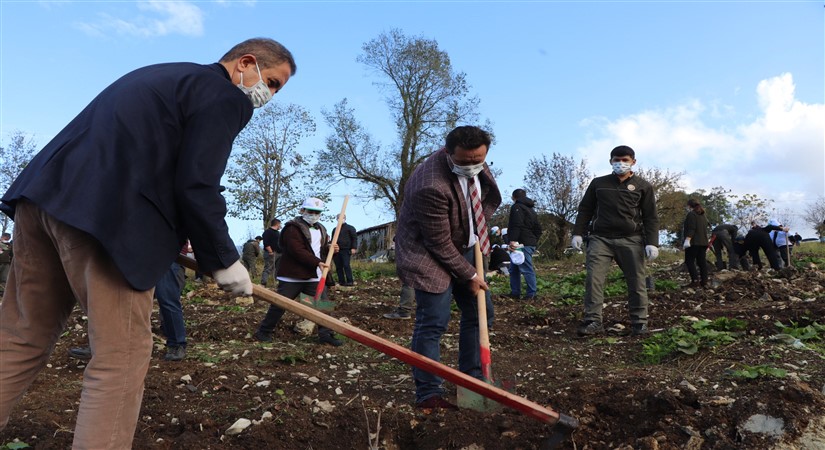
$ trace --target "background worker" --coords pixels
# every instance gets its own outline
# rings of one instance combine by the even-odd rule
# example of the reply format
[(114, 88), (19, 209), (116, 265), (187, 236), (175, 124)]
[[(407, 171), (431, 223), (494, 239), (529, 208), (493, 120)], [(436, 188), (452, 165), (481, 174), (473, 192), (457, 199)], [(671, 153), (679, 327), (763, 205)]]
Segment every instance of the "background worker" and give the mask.
[(623, 145), (614, 148), (609, 155), (613, 173), (592, 179), (580, 203), (574, 227), (571, 244), (574, 249), (581, 249), (585, 232), (590, 231), (589, 241), (586, 250), (586, 273), (583, 320), (577, 329), (577, 335), (588, 336), (603, 333), (602, 316), (604, 289), (607, 275), (614, 260), (623, 272), (627, 284), (631, 335), (642, 335), (648, 333), (648, 300), (645, 280), (646, 274), (644, 259), (653, 260), (658, 256), (658, 222), (654, 189), (648, 182), (635, 175), (631, 168), (636, 164), (634, 149)]
[[(314, 298), (323, 270), (329, 267), (322, 258), (329, 251), (337, 251), (337, 247), (330, 248), (327, 230), (319, 221), (325, 206), (323, 200), (311, 197), (304, 201), (299, 216), (286, 223), (281, 234), (281, 247), (283, 251), (279, 271), (277, 293), (294, 300), (303, 294)], [(273, 339), (273, 334), (286, 310), (272, 304), (252, 337), (259, 341), (270, 343)], [(334, 346), (340, 346), (344, 343), (336, 338), (332, 329), (318, 325), (318, 342)]]
[(351, 225), (346, 222), (346, 215), (341, 219), (344, 221), (340, 229), (337, 243), (340, 250), (333, 255), (334, 261), (339, 284), (343, 286), (354, 286), (354, 281), (351, 266), (351, 258), (357, 251), (358, 245), (358, 241), (356, 229)]
[(257, 278), (258, 271), (257, 266), (257, 260), (261, 253), (260, 244), (263, 238), (259, 235), (254, 238), (247, 241), (242, 248), (242, 264), (248, 271), (251, 279)]
[(770, 219), (766, 227), (753, 226), (745, 236), (744, 245), (750, 256), (753, 264), (758, 270), (762, 269), (763, 265), (759, 255), (760, 248), (767, 258), (769, 262), (770, 267), (775, 270), (780, 270), (782, 267), (781, 259), (769, 233), (772, 231), (779, 231), (783, 230), (776, 219)]
[(508, 243), (510, 251), (516, 251), (517, 247), (524, 254), (524, 262), (520, 264), (514, 264), (509, 267), (510, 283), (510, 292), (509, 297), (516, 299), (521, 298), (521, 277), (525, 279), (526, 289), (523, 300), (533, 300), (537, 293), (537, 284), (535, 270), (533, 264), (532, 256), (536, 249), (542, 230), (534, 209), (535, 202), (527, 196), (525, 189), (515, 189), (512, 194), (513, 205), (510, 210), (508, 225)]
[[(708, 281), (708, 271), (706, 258), (706, 254), (709, 241), (708, 236), (708, 231), (709, 227), (705, 211), (700, 202), (694, 199), (689, 199), (686, 207), (688, 211), (683, 224), (683, 232), (684, 240), (683, 247), (685, 254), (684, 261), (690, 276), (691, 281), (688, 287), (694, 288), (701, 287), (707, 287)], [(699, 265), (697, 275), (697, 263)]]
[(721, 224), (714, 228), (712, 232), (713, 245), (712, 246), (716, 261), (715, 265), (718, 270), (722, 270), (727, 267), (723, 258), (722, 252), (723, 248), (727, 254), (728, 261), (727, 268), (734, 270), (740, 270), (739, 258), (733, 248), (733, 240), (738, 234), (738, 226), (730, 224)]
[(274, 217), (270, 222), (270, 227), (265, 230), (262, 234), (264, 251), (263, 252), (264, 266), (261, 278), (261, 285), (267, 286), (269, 278), (275, 279), (277, 272), (278, 264), (282, 253), (279, 242), (280, 238), (281, 221)]

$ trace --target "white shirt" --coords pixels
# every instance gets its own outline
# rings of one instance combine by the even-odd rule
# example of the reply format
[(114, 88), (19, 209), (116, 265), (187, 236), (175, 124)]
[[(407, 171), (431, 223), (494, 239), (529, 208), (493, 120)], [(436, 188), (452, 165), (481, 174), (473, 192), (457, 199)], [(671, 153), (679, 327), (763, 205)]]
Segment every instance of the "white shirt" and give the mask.
[[(317, 228), (311, 227), (309, 228), (311, 239), (311, 247), (314, 255), (320, 259), (321, 243), (321, 230)], [(319, 281), (322, 274), (322, 271), (320, 267), (316, 267), (316, 277), (308, 279), (296, 279), (296, 278), (277, 276), (278, 281), (293, 282), (315, 282)]]

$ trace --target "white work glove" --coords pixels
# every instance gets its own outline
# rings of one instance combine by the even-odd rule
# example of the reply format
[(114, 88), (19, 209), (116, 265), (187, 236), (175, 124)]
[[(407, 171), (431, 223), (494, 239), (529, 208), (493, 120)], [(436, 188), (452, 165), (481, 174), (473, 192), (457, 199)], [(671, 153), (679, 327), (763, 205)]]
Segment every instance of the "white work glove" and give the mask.
[(227, 268), (215, 270), (212, 275), (213, 278), (222, 289), (235, 295), (245, 295), (247, 296), (252, 294), (252, 283), (247, 270), (239, 260)]
[(583, 240), (582, 236), (578, 235), (574, 235), (572, 236), (571, 245), (572, 247), (577, 250), (581, 250)]
[(651, 261), (655, 260), (658, 256), (659, 252), (657, 247), (652, 245), (646, 245), (645, 248), (645, 253), (648, 260)]
[(684, 241), (683, 245), (683, 249), (688, 249), (690, 246), (691, 248), (691, 238), (686, 238)]

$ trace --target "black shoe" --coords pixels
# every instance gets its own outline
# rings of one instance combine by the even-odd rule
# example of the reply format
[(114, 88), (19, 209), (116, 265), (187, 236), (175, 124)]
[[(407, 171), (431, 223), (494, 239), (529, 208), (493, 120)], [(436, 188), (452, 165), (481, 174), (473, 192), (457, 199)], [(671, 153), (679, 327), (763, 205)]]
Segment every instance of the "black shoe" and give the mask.
[(73, 358), (86, 361), (90, 360), (92, 357), (92, 353), (90, 347), (80, 347), (76, 348), (70, 348), (68, 351), (68, 355)]
[(253, 334), (253, 338), (258, 341), (263, 342), (272, 342), (273, 338), (271, 333), (266, 333), (259, 330)]
[(520, 294), (514, 294), (510, 293), (512, 294), (507, 294), (502, 297), (518, 300), (521, 298)]
[(581, 323), (577, 330), (578, 336), (591, 336), (604, 333), (604, 329), (602, 323), (598, 321), (589, 320)]
[(337, 339), (333, 335), (329, 334), (331, 335), (320, 335), (319, 338), (319, 342), (333, 346), (338, 347), (343, 345), (343, 342), (341, 340)]
[(523, 300), (528, 301), (534, 300), (535, 298), (535, 296), (534, 295), (531, 295), (523, 297)]
[(647, 324), (645, 323), (637, 323), (631, 325), (631, 336), (640, 336), (649, 334), (649, 330)]
[(167, 351), (164, 357), (164, 360), (169, 361), (179, 361), (183, 360), (186, 356), (186, 347), (182, 346), (171, 346), (167, 348)]
[(412, 317), (409, 313), (398, 311), (392, 311), (394, 312), (384, 314), (383, 317), (388, 319), (403, 320), (408, 320)]
[(416, 403), (415, 407), (419, 409), (436, 409), (457, 410), (459, 406), (457, 406), (440, 396), (436, 395), (420, 402)]

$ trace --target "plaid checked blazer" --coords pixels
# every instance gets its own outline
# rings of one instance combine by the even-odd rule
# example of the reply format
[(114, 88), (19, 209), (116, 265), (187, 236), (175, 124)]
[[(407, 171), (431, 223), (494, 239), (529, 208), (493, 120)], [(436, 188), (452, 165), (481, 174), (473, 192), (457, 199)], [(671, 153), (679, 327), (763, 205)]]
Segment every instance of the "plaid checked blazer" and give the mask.
[[(453, 174), (450, 162), (447, 157), (446, 148), (435, 152), (417, 167), (405, 186), (405, 197), (399, 217), (395, 239), (397, 272), (404, 284), (423, 291), (435, 293), (446, 291), (452, 279), (462, 281), (471, 279), (476, 272), (475, 267), (463, 257), (471, 233), (468, 202), (463, 193), (457, 175)], [(501, 202), (501, 194), (487, 164), (478, 175), (481, 191), (481, 202), (487, 222)]]

